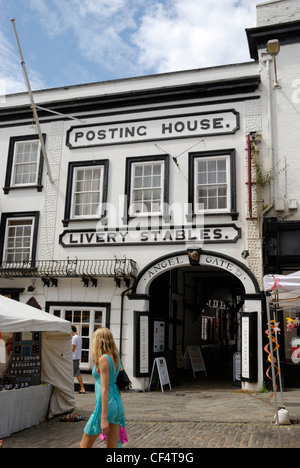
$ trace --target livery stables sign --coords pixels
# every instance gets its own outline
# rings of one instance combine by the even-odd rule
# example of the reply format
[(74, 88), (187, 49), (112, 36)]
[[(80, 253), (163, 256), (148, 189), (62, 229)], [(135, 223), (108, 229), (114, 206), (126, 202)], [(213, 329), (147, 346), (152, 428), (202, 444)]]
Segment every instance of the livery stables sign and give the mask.
[(204, 227), (176, 227), (143, 229), (129, 228), (125, 227), (123, 228), (96, 230), (67, 230), (62, 233), (60, 237), (60, 244), (64, 247), (84, 247), (107, 246), (142, 245), (150, 245), (181, 244), (185, 243), (192, 244), (235, 243), (241, 236), (241, 230), (233, 223), (228, 225), (208, 225)]
[(104, 122), (97, 124), (75, 127), (71, 127), (67, 133), (67, 139), (66, 144), (71, 149), (121, 144), (143, 142), (157, 140), (184, 138), (230, 134), (234, 134), (239, 128), (239, 113), (232, 109), (219, 112), (205, 113), (196, 113), (170, 117), (160, 117), (152, 119), (112, 122)]

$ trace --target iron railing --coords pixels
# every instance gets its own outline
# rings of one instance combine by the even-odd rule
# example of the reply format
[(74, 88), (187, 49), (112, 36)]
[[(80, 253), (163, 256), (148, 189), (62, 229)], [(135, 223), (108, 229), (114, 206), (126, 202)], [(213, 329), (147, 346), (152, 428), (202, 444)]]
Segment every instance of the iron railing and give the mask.
[(32, 261), (10, 262), (2, 262), (0, 265), (0, 278), (45, 278), (88, 277), (99, 278), (103, 277), (110, 278), (135, 278), (138, 273), (136, 262), (130, 259), (116, 259), (98, 260), (80, 260), (76, 259), (72, 260), (44, 260)]

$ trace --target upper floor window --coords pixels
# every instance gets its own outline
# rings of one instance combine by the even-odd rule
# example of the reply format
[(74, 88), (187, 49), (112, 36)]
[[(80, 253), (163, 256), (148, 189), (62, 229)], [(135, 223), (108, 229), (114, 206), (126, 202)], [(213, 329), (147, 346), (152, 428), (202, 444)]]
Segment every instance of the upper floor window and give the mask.
[(27, 219), (19, 220), (9, 219), (7, 223), (7, 235), (4, 256), (4, 260), (8, 263), (23, 262), (27, 262), (30, 260), (32, 247), (32, 239), (33, 219)]
[(189, 201), (193, 207), (193, 213), (197, 214), (203, 211), (205, 215), (224, 214), (229, 214), (236, 216), (236, 191), (235, 168), (235, 150), (221, 150), (201, 153), (190, 154), (190, 182), (191, 180), (189, 191)]
[(197, 212), (201, 210), (201, 206), (207, 212), (211, 212), (228, 211), (230, 206), (230, 161), (228, 155), (216, 158), (201, 158), (196, 160), (195, 181), (196, 188), (195, 195), (195, 207)]
[(37, 236), (39, 215), (39, 212), (30, 212), (26, 213), (3, 213), (1, 224), (1, 233), (2, 233), (0, 245), (1, 253), (2, 267), (8, 267), (18, 264), (24, 267), (34, 264), (36, 253)]
[(136, 216), (140, 214), (151, 213), (160, 214), (163, 201), (163, 192), (164, 170), (163, 162), (158, 162), (156, 163), (141, 163), (133, 164), (132, 171), (132, 215)]
[(14, 137), (10, 139), (6, 176), (5, 182), (4, 193), (8, 194), (10, 189), (34, 187), (41, 192), (42, 188), (43, 155), (42, 155), (40, 142), (38, 136), (26, 135), (28, 136)]
[(35, 184), (37, 183), (37, 175), (38, 161), (40, 149), (40, 145), (38, 141), (33, 141), (29, 142), (22, 142), (16, 143), (15, 147), (14, 166), (12, 182), (12, 186), (18, 186), (22, 185)]
[(74, 173), (72, 205), (72, 218), (93, 217), (99, 215), (99, 207), (101, 203), (101, 199), (103, 190), (103, 166), (92, 168), (76, 168)]
[(69, 169), (67, 186), (67, 190), (64, 225), (67, 226), (71, 220), (76, 220), (99, 219), (104, 215), (104, 205), (107, 200), (108, 160), (101, 160), (99, 161), (89, 161), (73, 162), (69, 164)]
[(169, 162), (168, 157), (161, 157), (131, 158), (127, 160), (126, 190), (128, 207), (128, 213), (129, 217), (153, 215), (159, 216), (164, 215), (164, 204), (168, 202), (169, 169), (168, 171)]

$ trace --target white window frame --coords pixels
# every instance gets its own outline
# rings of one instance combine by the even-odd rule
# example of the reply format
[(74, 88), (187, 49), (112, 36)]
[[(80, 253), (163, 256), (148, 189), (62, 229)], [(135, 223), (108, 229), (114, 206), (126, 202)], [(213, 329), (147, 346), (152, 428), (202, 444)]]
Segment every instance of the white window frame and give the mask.
[[(72, 196), (71, 203), (71, 219), (90, 219), (97, 218), (97, 219), (101, 216), (102, 210), (103, 191), (104, 185), (104, 166), (99, 164), (100, 165), (74, 167), (73, 178)], [(100, 176), (99, 191), (87, 191), (86, 193), (99, 193), (99, 203), (97, 208), (97, 212), (95, 214), (91, 214), (83, 215), (84, 214), (76, 215), (75, 212), (76, 207), (75, 202), (76, 193), (76, 188), (78, 177), (78, 172), (87, 170), (100, 170)], [(85, 193), (82, 190), (81, 194)]]
[[(159, 161), (153, 160), (151, 161), (132, 162), (131, 167), (130, 199), (129, 214), (130, 217), (146, 217), (150, 215), (153, 216), (161, 216), (163, 213), (163, 209), (165, 197), (165, 185), (164, 181), (165, 177), (165, 162), (160, 160)], [(157, 166), (158, 164), (161, 168), (160, 181), (160, 187), (146, 187), (136, 188), (134, 187), (135, 171), (136, 167)], [(160, 201), (160, 211), (155, 211), (137, 212), (135, 209), (134, 193), (138, 191), (142, 192), (148, 190), (158, 190), (158, 188), (161, 192)], [(152, 204), (152, 198), (151, 201)]]
[(227, 197), (226, 195), (227, 203), (227, 208), (205, 208), (204, 213), (210, 214), (227, 213), (231, 213), (231, 162), (230, 155), (224, 154), (225, 155), (217, 156), (199, 157), (194, 159), (194, 199), (195, 213), (199, 214), (203, 211), (201, 206), (199, 208), (198, 195), (198, 189), (202, 186), (198, 181), (198, 162), (208, 162), (224, 160), (226, 161), (226, 169), (227, 181), (223, 184), (218, 182), (210, 184), (203, 184), (204, 187), (214, 186), (218, 187), (224, 185), (227, 189)]
[[(19, 188), (23, 187), (27, 187), (36, 186), (38, 182), (39, 171), (40, 161), (41, 145), (39, 141), (40, 140), (33, 139), (31, 140), (26, 140), (16, 141), (14, 144), (14, 151), (13, 160), (12, 175), (11, 186)], [(32, 144), (32, 143), (36, 144), (37, 143), (38, 145), (36, 155), (36, 159), (35, 163), (29, 162), (19, 163), (18, 164), (16, 160), (17, 156), (17, 148), (21, 145)], [(36, 169), (35, 180), (27, 183), (25, 182), (20, 183), (16, 183), (16, 168), (19, 166), (31, 165), (32, 164), (36, 164)]]
[[(33, 240), (35, 228), (35, 223), (36, 221), (34, 217), (24, 217), (26, 218), (20, 217), (21, 218), (14, 217), (10, 217), (6, 219), (5, 235), (5, 239), (3, 256), (3, 260), (6, 264), (6, 266), (9, 265), (22, 264), (23, 262), (28, 263), (28, 267), (29, 265), (32, 260), (33, 248)], [(9, 246), (8, 248), (9, 236), (9, 228), (12, 226), (9, 226), (9, 222), (13, 222), (11, 221), (20, 222), (24, 222), (24, 226), (29, 225), (29, 221), (31, 221), (30, 245), (29, 250), (30, 250), (28, 259), (9, 261), (8, 260), (8, 252)]]
[[(82, 336), (83, 339), (88, 338), (89, 339), (88, 362), (81, 362), (79, 367), (83, 370), (91, 370), (94, 366), (91, 354), (91, 348), (92, 338), (95, 330), (101, 326), (106, 326), (107, 312), (107, 307), (103, 306), (95, 307), (81, 305), (81, 306), (71, 304), (68, 306), (61, 306), (58, 304), (50, 307), (49, 312), (52, 315), (54, 315), (56, 311), (60, 311), (60, 315), (59, 317), (65, 320), (66, 318), (66, 313), (72, 311), (72, 313), (77, 311), (85, 311), (90, 313), (89, 332), (88, 336)], [(82, 321), (78, 322), (73, 322), (72, 320), (72, 325), (76, 326), (79, 335), (81, 336), (82, 328)], [(95, 318), (96, 312), (100, 311), (102, 312), (102, 323), (95, 323)], [(83, 350), (86, 351), (86, 349)]]

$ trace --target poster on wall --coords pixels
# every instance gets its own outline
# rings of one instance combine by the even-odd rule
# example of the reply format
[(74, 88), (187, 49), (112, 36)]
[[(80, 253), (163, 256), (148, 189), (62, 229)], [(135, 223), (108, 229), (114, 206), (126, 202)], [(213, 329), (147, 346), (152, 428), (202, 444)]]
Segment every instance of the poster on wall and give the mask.
[(241, 317), (241, 380), (245, 382), (257, 382), (258, 372), (258, 342), (257, 319), (257, 312), (242, 312)]
[(154, 321), (154, 345), (153, 349), (154, 353), (160, 353), (164, 352), (165, 348), (165, 322), (163, 321)]

